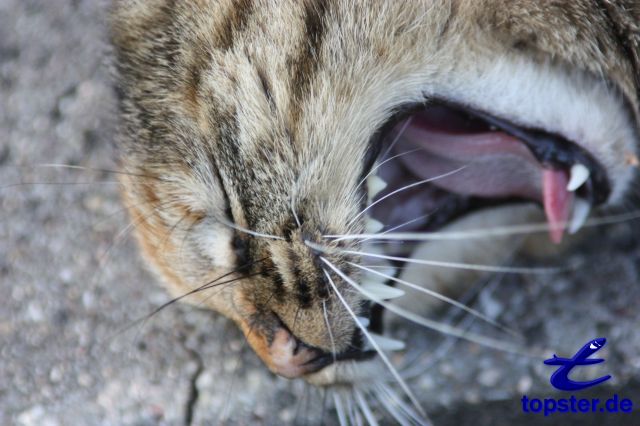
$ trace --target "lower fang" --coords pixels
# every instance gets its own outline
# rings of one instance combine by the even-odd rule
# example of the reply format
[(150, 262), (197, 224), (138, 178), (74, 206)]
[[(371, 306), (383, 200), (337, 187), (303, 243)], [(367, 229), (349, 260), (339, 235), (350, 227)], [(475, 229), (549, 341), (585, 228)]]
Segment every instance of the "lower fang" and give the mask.
[(568, 230), (569, 234), (574, 234), (582, 228), (586, 221), (590, 213), (591, 208), (591, 204), (587, 201), (580, 198), (576, 198), (574, 202), (572, 215)]

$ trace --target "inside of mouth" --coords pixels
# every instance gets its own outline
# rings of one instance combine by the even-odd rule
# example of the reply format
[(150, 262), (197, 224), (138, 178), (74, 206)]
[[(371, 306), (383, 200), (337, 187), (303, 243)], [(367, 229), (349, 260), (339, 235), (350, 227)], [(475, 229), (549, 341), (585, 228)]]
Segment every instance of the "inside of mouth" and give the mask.
[[(404, 231), (433, 231), (473, 210), (507, 203), (524, 202), (536, 203), (544, 209), (549, 226), (551, 240), (558, 244), (567, 228), (574, 230), (579, 227), (588, 214), (588, 207), (603, 201), (603, 194), (608, 194), (608, 186), (601, 166), (578, 145), (559, 136), (538, 130), (519, 127), (505, 121), (467, 109), (442, 103), (435, 103), (405, 117), (386, 135), (379, 164), (374, 173), (386, 183), (385, 189), (373, 197), (372, 218), (385, 225), (384, 230), (392, 229)], [(579, 212), (574, 211), (579, 203)]]
[[(590, 207), (602, 203), (608, 197), (609, 187), (604, 170), (593, 157), (576, 143), (546, 131), (519, 126), (481, 112), (442, 102), (434, 102), (414, 109), (411, 113), (397, 118), (390, 131), (379, 134), (380, 154), (363, 188), (369, 193), (369, 221), (377, 224), (365, 233), (392, 231), (397, 232), (428, 232), (435, 231), (472, 211), (513, 203), (535, 203), (546, 213), (551, 241), (557, 243), (561, 241), (566, 230), (573, 231), (578, 230), (588, 216)], [(368, 310), (368, 331), (383, 335), (383, 308), (373, 302)], [(357, 329), (361, 344), (353, 351), (344, 355), (343, 359), (355, 359), (353, 354), (374, 352)], [(384, 252), (388, 255), (399, 254), (402, 244), (393, 245), (390, 241), (384, 243)], [(386, 260), (378, 263), (390, 265)], [(369, 258), (367, 263), (377, 263)]]

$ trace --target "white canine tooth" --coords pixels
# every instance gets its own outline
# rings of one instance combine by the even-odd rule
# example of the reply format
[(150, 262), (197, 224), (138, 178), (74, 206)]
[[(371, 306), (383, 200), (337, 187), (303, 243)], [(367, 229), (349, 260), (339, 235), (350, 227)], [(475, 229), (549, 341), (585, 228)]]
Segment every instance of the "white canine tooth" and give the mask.
[(384, 225), (380, 222), (372, 218), (368, 218), (366, 221), (365, 228), (365, 232), (369, 234), (374, 234), (380, 232), (384, 227)]
[(360, 316), (357, 316), (357, 321), (365, 328), (367, 328), (369, 326), (370, 322), (369, 318), (364, 317)]
[(590, 213), (591, 208), (591, 204), (587, 201), (581, 198), (575, 198), (573, 208), (572, 215), (568, 230), (569, 234), (573, 234), (580, 230), (586, 221)]
[(368, 194), (370, 200), (372, 200), (382, 191), (387, 187), (387, 183), (380, 177), (375, 175), (371, 175), (371, 176), (367, 178)]
[(361, 285), (363, 289), (367, 294), (371, 294), (375, 299), (388, 300), (397, 298), (402, 296), (406, 293), (402, 290), (373, 281), (369, 280), (368, 281), (364, 281)]
[(570, 179), (567, 185), (567, 191), (573, 192), (583, 185), (589, 178), (590, 174), (589, 169), (585, 166), (581, 164), (577, 163), (571, 167), (570, 175)]
[(373, 333), (369, 333), (371, 337), (379, 347), (381, 350), (388, 351), (399, 351), (405, 349), (405, 343), (401, 341), (393, 339)]

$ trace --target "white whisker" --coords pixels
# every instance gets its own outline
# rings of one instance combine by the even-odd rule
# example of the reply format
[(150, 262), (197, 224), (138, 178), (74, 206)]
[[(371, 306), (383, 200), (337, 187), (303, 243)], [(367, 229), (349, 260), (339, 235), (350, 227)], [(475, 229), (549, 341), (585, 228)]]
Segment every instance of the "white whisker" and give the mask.
[(376, 389), (374, 392), (374, 396), (378, 401), (400, 426), (412, 426), (406, 419), (404, 413), (399, 410), (390, 403), (389, 400), (380, 390)]
[(320, 259), (325, 263), (345, 281), (366, 297), (385, 308), (391, 312), (417, 324), (444, 334), (450, 335), (494, 349), (517, 354), (527, 355), (520, 348), (520, 346), (479, 335), (445, 324), (440, 323), (417, 315), (398, 306), (388, 303), (372, 294), (346, 275), (323, 257)]
[(387, 163), (395, 159), (421, 150), (420, 148), (416, 148), (393, 156), (379, 163), (375, 166), (372, 169), (358, 184), (357, 187), (359, 188), (366, 180), (369, 177), (377, 170), (382, 166)]
[[(341, 294), (327, 270), (322, 269), (335, 293), (345, 308), (353, 318), (356, 324), (378, 354), (391, 373), (412, 402), (420, 412), (424, 412), (418, 401), (392, 364), (384, 352), (380, 348), (376, 342), (372, 337), (366, 327), (365, 327), (357, 321), (357, 316), (353, 311)], [(336, 271), (344, 278), (345, 275), (341, 272), (330, 262), (323, 257), (319, 258), (330, 267)]]
[(425, 413), (423, 416), (427, 418), (426, 419), (420, 416), (397, 395), (396, 392), (386, 385), (382, 384), (379, 384), (378, 387), (381, 392), (389, 399), (395, 404), (409, 417), (419, 425), (423, 426), (427, 426), (431, 425), (431, 423)]
[[(422, 215), (398, 225), (395, 226), (385, 231), (379, 233), (371, 234), (368, 235), (374, 235), (378, 236), (383, 235), (394, 232), (395, 231), (406, 226), (423, 219), (431, 215), (433, 213), (429, 213), (429, 214)], [(361, 241), (363, 243), (369, 241), (374, 238), (379, 238), (377, 237), (369, 237), (371, 238), (366, 238)]]
[(426, 179), (418, 181), (395, 190), (378, 199), (370, 204), (352, 219), (349, 223), (349, 225), (353, 224), (356, 220), (366, 213), (369, 209), (383, 201), (399, 193), (404, 191), (436, 180), (445, 178), (461, 171), (467, 167), (466, 165), (461, 167), (447, 173)]
[(334, 391), (333, 395), (334, 399), (334, 404), (340, 425), (341, 426), (348, 426), (348, 424), (344, 407), (342, 403), (342, 399), (339, 393)]
[(383, 235), (387, 234), (411, 224), (428, 217), (434, 213), (428, 213), (407, 221), (401, 224), (395, 226), (379, 234), (379, 235)]
[(378, 424), (377, 420), (376, 420), (366, 399), (362, 393), (358, 388), (354, 388), (353, 391), (355, 395), (355, 398), (359, 406), (367, 421), (370, 426), (377, 426)]
[[(402, 375), (407, 379), (414, 379), (423, 376), (429, 369), (434, 367), (439, 362), (447, 357), (451, 352), (454, 345), (456, 344), (457, 338), (452, 336), (446, 336), (442, 342), (429, 351), (429, 355), (423, 358), (418, 356), (412, 360), (407, 360), (405, 367), (402, 371)], [(478, 296), (482, 292), (490, 292), (494, 291), (499, 283), (503, 281), (504, 275), (496, 275), (491, 278), (483, 289), (479, 290), (475, 288), (466, 292), (462, 297), (462, 303), (470, 302), (471, 299)], [(456, 323), (456, 326), (461, 329), (468, 330), (475, 324), (476, 318), (472, 316), (465, 316)], [(453, 323), (457, 315), (450, 309), (441, 321)]]
[(578, 265), (576, 264), (563, 267), (539, 267), (535, 268), (517, 267), (505, 267), (490, 265), (475, 264), (439, 261), (398, 257), (359, 251), (344, 250), (333, 247), (329, 247), (318, 244), (311, 241), (305, 240), (305, 244), (314, 249), (326, 253), (333, 253), (337, 252), (341, 253), (381, 259), (397, 261), (405, 263), (411, 263), (429, 266), (488, 272), (526, 274), (553, 274), (573, 269)]
[(429, 266), (488, 272), (510, 273), (523, 274), (551, 274), (564, 271), (571, 268), (545, 267), (532, 268), (522, 267), (504, 267), (491, 265), (473, 264), (453, 262), (427, 260), (398, 257), (358, 251), (344, 250), (337, 250), (342, 253), (402, 262), (418, 264)]
[(348, 262), (351, 265), (368, 272), (393, 281), (406, 286), (415, 290), (426, 294), (442, 301), (450, 304), (508, 333), (516, 337), (520, 337), (519, 333), (503, 325), (488, 317), (480, 312), (446, 296), (427, 288), (421, 287), (415, 284), (403, 280), (357, 264), (356, 263)]
[(384, 153), (380, 158), (384, 158), (391, 152), (402, 136), (412, 121), (414, 116), (410, 116), (410, 117), (406, 119), (402, 126), (402, 128), (398, 131), (393, 140), (387, 149)]
[(327, 312), (326, 308), (326, 304), (325, 300), (322, 301), (323, 313), (325, 322), (330, 339), (330, 340), (332, 347), (332, 353), (334, 364), (336, 361), (336, 350), (335, 343)]
[(253, 231), (223, 219), (216, 219), (221, 223), (231, 228), (250, 235), (261, 238), (273, 239), (280, 240), (285, 240), (284, 237)]
[(94, 172), (101, 173), (107, 173), (111, 174), (124, 175), (132, 177), (136, 177), (147, 178), (151, 179), (162, 180), (160, 177), (132, 173), (122, 170), (113, 170), (102, 168), (96, 168), (84, 166), (66, 164), (44, 163), (31, 165), (17, 166), (14, 167), (26, 168), (24, 167), (35, 168), (49, 168), (62, 169), (77, 170)]
[(347, 410), (349, 415), (350, 423), (353, 425), (360, 425), (361, 423), (358, 419), (358, 415), (355, 409), (352, 396), (349, 393), (346, 398), (347, 398)]
[[(460, 231), (430, 232), (388, 233), (386, 232), (378, 234), (346, 234), (324, 235), (323, 238), (330, 238), (336, 241), (349, 240), (367, 240), (372, 239), (376, 240), (399, 241), (430, 241), (453, 240), (464, 240), (495, 237), (501, 237), (513, 235), (546, 232), (552, 229), (561, 228), (568, 228), (570, 224), (567, 222), (563, 222), (553, 227), (547, 223), (539, 223), (507, 226), (490, 229), (481, 229)], [(633, 212), (590, 219), (585, 222), (584, 227), (592, 227), (615, 224), (640, 219), (640, 211)]]
[(353, 401), (353, 407), (356, 421), (356, 425), (360, 426), (364, 426), (364, 421), (358, 406), (357, 401), (356, 402), (354, 398)]

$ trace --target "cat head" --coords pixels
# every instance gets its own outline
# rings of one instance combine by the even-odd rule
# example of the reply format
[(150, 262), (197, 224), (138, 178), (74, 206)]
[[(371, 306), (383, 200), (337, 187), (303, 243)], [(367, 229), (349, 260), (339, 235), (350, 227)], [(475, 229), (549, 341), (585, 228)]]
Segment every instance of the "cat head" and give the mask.
[[(490, 219), (483, 226), (502, 226), (505, 215), (491, 213), (522, 200), (543, 207), (555, 241), (561, 239), (565, 226), (576, 232), (594, 207), (619, 203), (629, 190), (637, 163), (638, 73), (638, 40), (631, 35), (639, 14), (618, 5), (595, 8), (588, 2), (553, 4), (530, 1), (379, 2), (363, 4), (343, 1), (270, 3), (154, 2), (115, 2), (113, 26), (123, 121), (121, 134), (124, 198), (146, 258), (174, 295), (215, 310), (236, 322), (257, 354), (273, 372), (322, 384), (353, 380), (379, 357), (379, 349), (400, 349), (402, 344), (373, 335), (383, 331), (378, 305), (419, 306), (419, 302), (389, 284), (398, 276), (394, 268), (417, 252), (363, 235), (394, 230), (424, 233), (446, 227), (455, 230), (459, 219), (480, 210)], [(481, 250), (448, 250), (450, 263), (472, 262)], [(433, 278), (428, 268), (423, 273), (421, 285)], [(425, 243), (437, 249), (439, 241)]]

